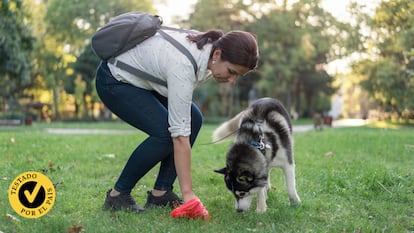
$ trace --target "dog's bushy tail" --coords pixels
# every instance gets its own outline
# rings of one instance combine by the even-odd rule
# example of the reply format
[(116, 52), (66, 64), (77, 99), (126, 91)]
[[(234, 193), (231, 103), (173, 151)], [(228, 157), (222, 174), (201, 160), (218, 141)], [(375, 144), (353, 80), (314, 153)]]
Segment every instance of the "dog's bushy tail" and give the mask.
[(226, 139), (233, 139), (235, 135), (237, 130), (239, 129), (240, 125), (244, 112), (244, 111), (238, 114), (229, 120), (223, 123), (217, 128), (213, 131), (212, 138), (213, 142), (217, 143), (222, 141)]

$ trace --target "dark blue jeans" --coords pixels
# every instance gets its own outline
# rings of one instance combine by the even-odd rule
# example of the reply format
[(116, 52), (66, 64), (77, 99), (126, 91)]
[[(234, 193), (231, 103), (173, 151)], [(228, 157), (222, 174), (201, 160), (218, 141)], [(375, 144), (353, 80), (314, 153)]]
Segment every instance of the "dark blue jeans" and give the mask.
[[(161, 161), (159, 172), (154, 185), (154, 189), (161, 190), (172, 190), (174, 182), (177, 176), (174, 163), (173, 146), (172, 140), (169, 130), (168, 117), (167, 98), (162, 96), (155, 92), (136, 87), (126, 83), (118, 81), (111, 74), (106, 62), (102, 62), (98, 68), (96, 78), (96, 89), (99, 96), (107, 108), (109, 109), (121, 119), (136, 128), (149, 135), (143, 142), (142, 141), (132, 153), (117, 181), (115, 185), (116, 190), (122, 192), (130, 192), (139, 180), (150, 170)], [(202, 124), (202, 113), (196, 105), (192, 103), (191, 112), (191, 127), (190, 144), (193, 145), (200, 129)]]

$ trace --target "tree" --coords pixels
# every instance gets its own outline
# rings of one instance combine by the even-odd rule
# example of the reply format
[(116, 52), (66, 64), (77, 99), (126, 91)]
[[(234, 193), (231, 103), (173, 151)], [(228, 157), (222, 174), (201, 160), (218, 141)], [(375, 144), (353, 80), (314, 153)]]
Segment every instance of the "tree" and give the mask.
[(190, 23), (191, 27), (201, 31), (205, 31), (214, 28), (220, 29), (224, 31), (236, 30), (237, 29), (241, 30), (245, 29), (249, 22), (250, 17), (248, 17), (250, 14), (248, 8), (254, 3), (247, 4), (243, 1), (219, 0), (200, 0), (195, 4), (194, 11), (190, 16), (188, 22)]
[(301, 37), (301, 32), (295, 25), (295, 16), (288, 11), (286, 4), (271, 11), (252, 24), (252, 28), (254, 28), (259, 40), (261, 65), (262, 69), (262, 78), (259, 83), (260, 93), (265, 96), (270, 96), (280, 98), (285, 104), (290, 111), (291, 108), (291, 100), (294, 83), (294, 78), (298, 75), (293, 73), (295, 68), (299, 66), (300, 49)]
[[(116, 0), (100, 1), (96, 0), (86, 1), (75, 0), (77, 1), (51, 0), (47, 2), (47, 10), (44, 18), (45, 26), (43, 29), (45, 33), (45, 39), (43, 44), (38, 47), (43, 50), (38, 72), (47, 80), (47, 86), (53, 90), (55, 116), (59, 120), (61, 108), (59, 105), (60, 94), (64, 91), (69, 94), (73, 94), (76, 98), (74, 102), (77, 110), (85, 109), (86, 112), (91, 112), (87, 108), (92, 106), (97, 99), (93, 91), (93, 82), (96, 68), (99, 63), (99, 59), (95, 56), (90, 48), (90, 38), (95, 31), (109, 21), (110, 18), (128, 11), (139, 10), (153, 12), (152, 2), (148, 0), (144, 1), (140, 0)], [(79, 89), (76, 84), (85, 83), (85, 88)], [(89, 115), (84, 112), (76, 114), (80, 117)], [(82, 81), (77, 78), (81, 77)]]
[[(330, 14), (321, 8), (319, 0), (291, 1), (285, 0), (279, 5), (275, 2), (259, 0), (247, 1), (238, 1), (220, 0), (208, 1), (200, 0), (195, 6), (195, 11), (190, 17), (189, 21), (194, 28), (204, 30), (211, 28), (223, 28), (228, 31), (236, 29), (250, 31), (257, 35), (260, 49), (260, 73), (255, 75), (254, 82), (246, 82), (246, 86), (240, 89), (237, 95), (246, 99), (248, 91), (254, 86), (258, 88), (260, 96), (267, 96), (279, 98), (291, 110), (302, 111), (301, 100), (305, 99), (306, 106), (303, 112), (312, 114), (316, 102), (318, 98), (326, 98), (335, 91), (331, 84), (334, 79), (322, 69), (330, 61), (348, 55), (359, 45), (358, 35), (358, 28), (338, 21)], [(209, 99), (219, 98), (232, 90), (238, 89), (230, 88)], [(224, 104), (229, 110), (234, 104), (229, 101), (229, 105)], [(211, 105), (210, 109), (218, 107)]]
[(366, 89), (370, 95), (379, 105), (383, 111), (392, 112), (396, 113), (401, 116), (405, 112), (412, 112), (414, 108), (414, 84), (412, 71), (414, 64), (411, 53), (414, 48), (414, 17), (412, 13), (414, 10), (414, 2), (409, 0), (397, 0), (395, 1), (383, 1), (377, 8), (373, 17), (367, 23), (370, 27), (371, 33), (366, 39), (366, 44), (371, 44), (370, 58), (360, 61), (353, 66), (353, 71), (357, 74), (363, 75), (365, 78), (361, 83), (362, 87)]
[[(245, 1), (217, 0), (199, 0), (195, 5), (193, 14), (191, 13), (188, 21), (183, 22), (184, 25), (190, 25), (190, 27), (200, 31), (206, 31), (210, 29), (219, 29), (226, 33), (232, 30), (247, 30), (252, 18), (249, 9), (253, 3), (245, 5)], [(229, 84), (219, 84), (211, 82), (205, 83), (195, 90), (194, 97), (195, 101), (204, 109), (207, 115), (220, 116), (232, 116), (242, 108), (242, 105), (247, 106), (247, 93), (254, 83), (247, 80), (252, 80), (257, 79), (257, 74), (251, 73), (237, 81), (237, 85), (233, 86)], [(246, 101), (241, 101), (242, 96)]]
[[(255, 22), (251, 27), (258, 36), (261, 48), (262, 74), (263, 78), (259, 82), (262, 94), (279, 98), (284, 102), (288, 109), (312, 115), (315, 110), (313, 106), (318, 97), (331, 95), (334, 90), (332, 85), (333, 79), (324, 71), (324, 67), (330, 60), (347, 55), (353, 51), (352, 44), (345, 41), (354, 41), (354, 44), (358, 44), (355, 39), (355, 29), (350, 25), (338, 21), (330, 14), (321, 8), (318, 0), (307, 0), (288, 5), (287, 0), (281, 7), (276, 7)], [(301, 99), (305, 99), (306, 107), (302, 110)]]
[(17, 103), (17, 98), (23, 93), (22, 90), (26, 88), (30, 83), (31, 53), (33, 49), (34, 39), (31, 34), (30, 26), (26, 23), (29, 21), (27, 13), (21, 0), (11, 0), (9, 1), (0, 1), (0, 8), (1, 15), (0, 20), (0, 76), (4, 77), (0, 81), (0, 101), (1, 105), (4, 109), (16, 107)]

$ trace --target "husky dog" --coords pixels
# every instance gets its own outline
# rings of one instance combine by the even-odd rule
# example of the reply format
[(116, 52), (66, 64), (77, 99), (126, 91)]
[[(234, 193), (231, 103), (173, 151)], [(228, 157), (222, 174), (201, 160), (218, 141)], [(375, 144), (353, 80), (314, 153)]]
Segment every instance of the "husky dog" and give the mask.
[(213, 132), (213, 140), (217, 141), (222, 139), (237, 131), (235, 137), (235, 141), (230, 147), (227, 153), (226, 162), (226, 167), (214, 171), (224, 175), (224, 180), (227, 187), (234, 195), (236, 200), (235, 207), (238, 212), (249, 210), (254, 194), (257, 194), (257, 205), (256, 212), (265, 212), (267, 207), (266, 203), (267, 195), (267, 190), (271, 188), (269, 176), (269, 172), (272, 167), (280, 167), (284, 172), (288, 194), (291, 204), (300, 204), (300, 199), (296, 191), (295, 170), (293, 151), (292, 129), (290, 117), (286, 109), (278, 100), (269, 98), (263, 98), (256, 101), (249, 107), (231, 119), (222, 124)]

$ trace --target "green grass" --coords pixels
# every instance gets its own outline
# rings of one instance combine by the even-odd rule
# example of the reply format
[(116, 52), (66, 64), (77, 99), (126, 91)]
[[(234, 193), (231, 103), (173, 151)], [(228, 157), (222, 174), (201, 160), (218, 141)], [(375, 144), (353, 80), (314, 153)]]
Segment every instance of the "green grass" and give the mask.
[[(303, 202), (300, 207), (290, 207), (286, 192), (284, 178), (280, 170), (272, 170), (272, 181), (273, 189), (269, 193), (267, 213), (259, 214), (254, 212), (255, 204), (251, 211), (240, 214), (235, 211), (233, 197), (225, 187), (222, 176), (212, 171), (225, 165), (225, 152), (230, 142), (214, 145), (208, 144), (215, 125), (204, 125), (198, 141), (193, 150), (192, 172), (195, 191), (211, 214), (211, 221), (173, 219), (169, 216), (170, 210), (161, 208), (148, 211), (143, 215), (120, 212), (113, 213), (101, 210), (106, 191), (114, 184), (130, 153), (145, 136), (139, 132), (135, 134), (95, 134), (61, 135), (45, 133), (44, 129), (52, 127), (61, 128), (119, 129), (132, 130), (123, 123), (92, 123), (54, 124), (36, 124), (30, 127), (0, 128), (0, 203), (0, 231), (5, 233), (22, 232), (70, 232), (73, 226), (81, 227), (83, 232), (238, 232), (414, 232), (414, 129), (409, 127), (403, 127), (398, 130), (362, 127), (335, 129), (326, 129), (321, 132), (312, 132), (294, 133), (298, 192)], [(12, 180), (19, 174), (31, 170), (43, 172), (56, 184), (56, 201), (52, 210), (45, 216), (35, 219), (26, 219), (15, 213), (9, 204), (7, 191)], [(138, 203), (142, 205), (146, 202), (146, 191), (151, 188), (158, 170), (154, 169), (139, 182), (133, 191), (133, 195)], [(8, 215), (15, 216), (18, 220), (11, 219)]]

